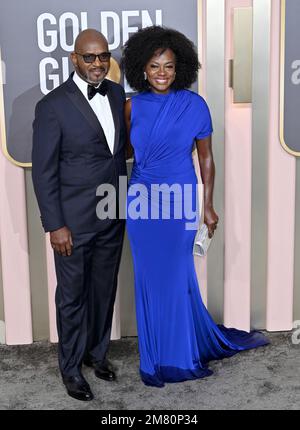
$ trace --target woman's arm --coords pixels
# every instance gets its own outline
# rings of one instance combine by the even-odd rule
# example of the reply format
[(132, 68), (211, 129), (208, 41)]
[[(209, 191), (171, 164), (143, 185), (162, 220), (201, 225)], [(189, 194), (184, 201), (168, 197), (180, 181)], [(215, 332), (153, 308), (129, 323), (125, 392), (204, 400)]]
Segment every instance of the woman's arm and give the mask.
[(127, 133), (126, 152), (126, 159), (129, 159), (133, 157), (133, 148), (130, 141), (130, 136), (131, 116), (131, 99), (128, 99), (125, 104), (125, 121)]
[(215, 170), (215, 166), (213, 157), (211, 140), (211, 136), (201, 139), (197, 139), (196, 142), (198, 156), (200, 167), (201, 176), (204, 187), (204, 222), (207, 226), (209, 231), (209, 237), (212, 237), (216, 228), (219, 219), (213, 208), (213, 194), (214, 186)]

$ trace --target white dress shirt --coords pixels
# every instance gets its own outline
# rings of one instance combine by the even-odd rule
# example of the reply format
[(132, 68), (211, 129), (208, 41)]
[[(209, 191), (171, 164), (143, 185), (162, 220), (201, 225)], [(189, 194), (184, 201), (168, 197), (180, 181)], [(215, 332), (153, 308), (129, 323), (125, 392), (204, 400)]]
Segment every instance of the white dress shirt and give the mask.
[(75, 72), (73, 76), (73, 79), (75, 83), (81, 91), (90, 105), (97, 117), (102, 127), (109, 147), (112, 154), (114, 149), (115, 129), (114, 123), (109, 101), (107, 95), (103, 96), (98, 93), (90, 100), (88, 98), (88, 83), (86, 82)]

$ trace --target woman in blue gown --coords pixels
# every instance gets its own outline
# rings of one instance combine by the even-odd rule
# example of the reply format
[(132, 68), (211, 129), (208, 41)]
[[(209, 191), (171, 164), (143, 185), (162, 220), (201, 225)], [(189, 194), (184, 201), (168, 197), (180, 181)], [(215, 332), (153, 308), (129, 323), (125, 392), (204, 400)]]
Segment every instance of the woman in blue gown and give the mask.
[(202, 97), (187, 89), (196, 80), (199, 64), (194, 45), (182, 34), (174, 30), (153, 26), (140, 31), (131, 37), (125, 46), (122, 60), (127, 80), (132, 88), (139, 92), (126, 102), (125, 113), (128, 132), (129, 150), (134, 149), (134, 163), (127, 196), (127, 228), (133, 259), (135, 282), (135, 293), (141, 377), (146, 385), (162, 387), (165, 382), (176, 382), (209, 376), (213, 373), (208, 367), (208, 361), (231, 356), (238, 352), (267, 344), (269, 340), (257, 330), (249, 333), (215, 324), (202, 302), (194, 266), (193, 245), (199, 216), (197, 201), (197, 180), (192, 159), (192, 151), (196, 142), (204, 189), (204, 221), (207, 225), (211, 237), (217, 227), (218, 217), (213, 208), (214, 163), (211, 145), (212, 124), (208, 106)]

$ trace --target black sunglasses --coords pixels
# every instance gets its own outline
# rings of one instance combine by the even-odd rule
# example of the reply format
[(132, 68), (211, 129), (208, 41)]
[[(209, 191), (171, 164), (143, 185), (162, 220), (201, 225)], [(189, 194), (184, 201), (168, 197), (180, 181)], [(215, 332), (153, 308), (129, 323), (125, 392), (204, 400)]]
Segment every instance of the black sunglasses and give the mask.
[(78, 56), (79, 54), (83, 59), (85, 63), (94, 63), (97, 57), (101, 62), (107, 62), (110, 60), (111, 56), (111, 52), (104, 52), (100, 54), (82, 54), (75, 52)]

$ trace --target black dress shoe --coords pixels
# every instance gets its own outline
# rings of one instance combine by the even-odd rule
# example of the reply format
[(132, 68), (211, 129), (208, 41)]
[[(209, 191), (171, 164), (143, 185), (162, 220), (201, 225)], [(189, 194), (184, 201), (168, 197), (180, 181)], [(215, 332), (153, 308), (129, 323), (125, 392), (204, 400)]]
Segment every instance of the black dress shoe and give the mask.
[(107, 362), (92, 362), (91, 360), (87, 359), (85, 361), (84, 359), (84, 364), (89, 367), (93, 367), (95, 372), (94, 372), (96, 377), (107, 381), (111, 382), (116, 380), (116, 375), (114, 371), (110, 368)]
[(89, 385), (85, 379), (81, 376), (63, 376), (63, 382), (66, 387), (68, 395), (78, 400), (83, 401), (89, 401), (93, 400), (94, 397)]

